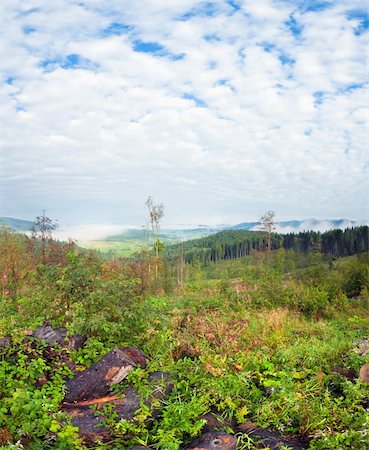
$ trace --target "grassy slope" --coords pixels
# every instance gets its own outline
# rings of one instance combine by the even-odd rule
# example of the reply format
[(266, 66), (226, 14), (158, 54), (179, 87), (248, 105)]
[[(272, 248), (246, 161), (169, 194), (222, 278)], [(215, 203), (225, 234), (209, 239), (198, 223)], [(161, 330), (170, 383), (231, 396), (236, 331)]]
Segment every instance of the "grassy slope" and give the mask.
[(125, 257), (129, 256), (145, 247), (145, 242), (141, 240), (137, 239), (132, 239), (130, 238), (125, 240), (122, 239), (118, 241), (108, 240), (102, 240), (84, 241), (78, 242), (78, 245), (83, 248), (94, 250), (97, 250), (103, 253), (108, 253), (118, 257)]

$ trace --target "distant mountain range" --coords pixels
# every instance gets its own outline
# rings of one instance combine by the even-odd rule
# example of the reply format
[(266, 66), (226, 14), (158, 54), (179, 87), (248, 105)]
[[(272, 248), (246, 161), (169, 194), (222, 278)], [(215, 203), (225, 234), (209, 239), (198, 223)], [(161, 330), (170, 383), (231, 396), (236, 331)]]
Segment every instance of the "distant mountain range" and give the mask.
[[(162, 240), (168, 243), (174, 243), (180, 241), (201, 238), (226, 229), (260, 231), (260, 222), (253, 222), (245, 222), (234, 225), (223, 225), (215, 226), (199, 225), (198, 227), (178, 229), (162, 229), (160, 236)], [(297, 233), (301, 231), (308, 231), (310, 230), (323, 232), (332, 229), (343, 229), (367, 224), (367, 221), (358, 221), (347, 219), (330, 219), (326, 220), (312, 219), (306, 220), (295, 220), (276, 222), (276, 232), (284, 234), (287, 233)], [(115, 235), (107, 235), (103, 240), (116, 242), (137, 239), (144, 242), (146, 238), (145, 232), (141, 229), (134, 229), (132, 228)], [(0, 226), (5, 225), (17, 231), (23, 232), (30, 231), (33, 225), (32, 221), (19, 219), (8, 217), (0, 217)], [(75, 230), (71, 231), (71, 238), (74, 238), (73, 233)], [(102, 240), (100, 236), (99, 240)]]
[[(201, 238), (225, 230), (241, 230), (260, 231), (261, 226), (261, 222), (244, 222), (232, 226), (228, 225), (212, 226), (201, 225), (195, 228), (177, 229), (162, 229), (160, 233), (160, 239), (167, 243), (174, 243), (180, 241), (195, 239)], [(364, 221), (357, 221), (346, 219), (320, 220), (315, 219), (310, 219), (306, 220), (295, 220), (276, 222), (276, 227), (275, 231), (282, 234), (293, 233), (298, 233), (304, 231), (318, 231), (323, 232), (332, 229), (343, 229), (363, 225), (367, 223)], [(105, 238), (106, 241), (119, 242), (127, 241), (129, 239), (134, 239), (145, 240), (145, 232), (141, 229), (130, 229), (118, 235), (113, 235)]]
[[(332, 229), (343, 229), (366, 224), (365, 221), (357, 221), (346, 219), (332, 219), (328, 220), (310, 219), (305, 220), (295, 220), (276, 222), (276, 232), (284, 234), (289, 233), (296, 233), (304, 231), (318, 231), (323, 232)], [(242, 229), (254, 231), (260, 230), (261, 222), (247, 222), (246, 223), (242, 223), (227, 228), (230, 229)]]

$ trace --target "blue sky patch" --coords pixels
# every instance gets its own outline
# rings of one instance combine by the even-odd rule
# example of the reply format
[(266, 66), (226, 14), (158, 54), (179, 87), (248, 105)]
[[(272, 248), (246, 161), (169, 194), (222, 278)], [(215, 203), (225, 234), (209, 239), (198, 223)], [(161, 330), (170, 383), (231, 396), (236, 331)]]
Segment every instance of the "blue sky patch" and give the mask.
[(278, 57), (282, 65), (288, 65), (290, 66), (294, 64), (295, 62), (295, 60), (294, 59), (290, 57), (286, 54), (282, 52), (281, 51)]
[(162, 45), (156, 42), (145, 42), (140, 40), (133, 41), (133, 50), (140, 53), (147, 53), (159, 56), (166, 57), (173, 61), (177, 61), (185, 58), (185, 53), (176, 54), (168, 52)]
[(289, 17), (288, 21), (285, 22), (285, 24), (294, 36), (297, 37), (301, 35), (303, 29), (303, 25), (301, 25), (294, 17), (292, 13)]
[(198, 6), (193, 8), (189, 11), (177, 17), (177, 20), (184, 21), (190, 20), (192, 18), (198, 16), (202, 17), (206, 16), (210, 17), (214, 16), (219, 12), (217, 4), (210, 2), (203, 2)]
[(236, 92), (236, 91), (235, 87), (231, 84), (230, 80), (226, 79), (221, 79), (216, 82), (217, 87), (218, 86), (227, 86), (232, 92)]
[(317, 91), (313, 93), (314, 99), (315, 99), (314, 104), (315, 106), (318, 105), (322, 104), (324, 100), (325, 92), (321, 91)]
[(28, 25), (24, 26), (22, 30), (24, 34), (30, 34), (38, 30), (35, 30), (37, 29), (31, 26)]
[(308, 12), (312, 11), (316, 12), (323, 11), (332, 7), (332, 3), (331, 2), (323, 1), (310, 1), (309, 0), (308, 5), (305, 11)]
[(198, 107), (205, 107), (207, 106), (205, 102), (201, 99), (193, 94), (189, 93), (185, 93), (182, 97), (185, 99), (193, 101), (196, 105)]
[(347, 131), (345, 131), (344, 134), (345, 141), (344, 154), (348, 155), (349, 154), (352, 143), (352, 140), (349, 132)]
[(27, 111), (25, 106), (18, 100), (15, 98), (14, 97), (15, 104), (15, 108), (16, 112), (25, 112)]
[(9, 85), (13, 85), (14, 81), (15, 81), (15, 77), (10, 76), (6, 78), (5, 79), (5, 83)]
[(134, 51), (139, 52), (147, 53), (160, 54), (164, 51), (164, 47), (160, 44), (156, 42), (146, 42), (139, 40), (135, 40), (133, 43), (133, 47)]
[(269, 42), (265, 41), (260, 44), (260, 45), (266, 52), (270, 53), (277, 48), (275, 47), (277, 46)]
[(31, 8), (27, 10), (20, 12), (19, 15), (21, 17), (28, 16), (34, 13), (41, 11), (41, 8), (35, 7), (33, 8)]
[(185, 58), (185, 53), (178, 54), (166, 53), (165, 52), (164, 56), (168, 57), (170, 60), (175, 61), (181, 60)]
[(39, 65), (45, 72), (50, 72), (60, 67), (64, 69), (76, 69), (95, 70), (100, 66), (92, 61), (77, 54), (71, 54), (62, 59), (61, 57), (50, 59), (46, 59), (42, 61)]
[(215, 34), (208, 34), (203, 36), (203, 39), (208, 42), (217, 42), (221, 41), (220, 37)]
[(360, 35), (367, 31), (369, 28), (369, 14), (368, 10), (353, 10), (355, 11), (351, 11), (347, 14), (347, 18), (350, 20), (355, 20), (359, 22), (358, 26), (354, 29), (355, 36), (356, 35)]
[(348, 92), (353, 91), (357, 89), (359, 89), (365, 86), (365, 83), (351, 83), (347, 85), (346, 85), (344, 89), (343, 88), (343, 92)]
[(58, 68), (61, 64), (61, 60), (55, 59), (44, 59), (39, 63), (39, 67), (43, 69), (44, 72), (50, 72)]
[(71, 54), (66, 57), (61, 66), (66, 69), (80, 69), (78, 68), (84, 69), (93, 70), (98, 68), (98, 64), (97, 64), (92, 61), (77, 54)]
[(133, 29), (132, 28), (132, 27), (124, 23), (112, 22), (109, 26), (102, 31), (102, 35), (105, 37), (117, 35), (121, 35), (126, 34)]
[(284, 66), (285, 65), (293, 65), (295, 62), (295, 60), (287, 55), (287, 54), (278, 49), (275, 45), (269, 42), (265, 41), (260, 44), (260, 45), (266, 53), (271, 53), (276, 52), (274, 53), (278, 54), (278, 58)]
[(240, 5), (239, 5), (238, 1), (234, 0), (227, 0), (227, 3), (235, 10), (233, 11), (237, 11), (241, 9)]
[(324, 10), (332, 8), (333, 4), (333, 2), (332, 1), (312, 0), (305, 0), (300, 3), (299, 8), (302, 12), (317, 12), (324, 11)]

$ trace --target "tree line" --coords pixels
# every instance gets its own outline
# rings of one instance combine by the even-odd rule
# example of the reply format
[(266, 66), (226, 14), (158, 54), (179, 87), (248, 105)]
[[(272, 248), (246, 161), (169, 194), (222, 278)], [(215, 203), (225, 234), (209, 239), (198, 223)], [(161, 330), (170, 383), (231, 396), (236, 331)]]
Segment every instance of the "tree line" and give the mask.
[(202, 238), (171, 246), (166, 249), (166, 255), (169, 259), (178, 257), (182, 253), (185, 262), (190, 264), (199, 261), (205, 264), (222, 260), (235, 259), (250, 255), (254, 252), (267, 250), (269, 246), (274, 250), (282, 248), (304, 253), (320, 253), (327, 257), (338, 257), (351, 255), (369, 251), (369, 226), (364, 226), (347, 228), (343, 230), (337, 229), (324, 232), (306, 231), (295, 233), (282, 234), (272, 233), (271, 235), (261, 231), (227, 230)]

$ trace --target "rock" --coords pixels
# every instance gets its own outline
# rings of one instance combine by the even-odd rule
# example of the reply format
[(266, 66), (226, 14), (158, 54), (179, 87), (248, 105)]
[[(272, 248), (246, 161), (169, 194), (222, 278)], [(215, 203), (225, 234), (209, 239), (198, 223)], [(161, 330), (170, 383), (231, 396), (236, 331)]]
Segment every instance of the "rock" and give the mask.
[(47, 323), (40, 327), (35, 330), (32, 335), (36, 338), (39, 339), (44, 339), (48, 345), (50, 345), (56, 343), (63, 345), (65, 341), (66, 335), (67, 334), (65, 329), (63, 328), (58, 329), (54, 329)]
[(137, 445), (132, 448), (129, 450), (150, 450), (150, 447), (148, 447), (140, 445)]
[(364, 339), (366, 340), (360, 340), (357, 344), (357, 352), (359, 355), (360, 356), (364, 357), (368, 355), (369, 355), (369, 339)]
[[(111, 431), (102, 423), (107, 419), (102, 414), (97, 415), (90, 407), (94, 404), (98, 409), (111, 404), (111, 413), (115, 415), (115, 420), (118, 421), (122, 419), (130, 420), (134, 417), (135, 413), (140, 407), (142, 399), (134, 388), (128, 388), (121, 396), (111, 395), (101, 398), (74, 403), (63, 403), (63, 409), (72, 417), (72, 425), (79, 428), (79, 433), (86, 445), (93, 445), (98, 441), (109, 441), (112, 437)], [(173, 388), (169, 374), (162, 372), (157, 372), (150, 375), (148, 380), (153, 390), (151, 395), (145, 400), (145, 404), (150, 408), (153, 416), (157, 416), (159, 412), (157, 405)]]
[(369, 362), (365, 364), (361, 367), (359, 374), (359, 379), (364, 382), (364, 383), (369, 384)]
[(72, 379), (67, 381), (66, 386), (67, 392), (65, 396), (64, 401), (69, 403), (95, 399), (107, 396), (111, 388), (111, 386), (120, 382), (124, 379), (137, 364), (128, 356), (127, 351), (123, 351), (119, 349), (113, 349), (106, 355), (96, 363), (87, 369), (79, 373)]
[(210, 432), (201, 436), (193, 441), (186, 449), (187, 450), (236, 450), (237, 446), (237, 438), (229, 434), (221, 432)]
[(78, 334), (71, 336), (67, 336), (66, 329), (62, 328), (52, 328), (47, 321), (45, 324), (35, 330), (32, 334), (34, 338), (40, 339), (44, 339), (47, 344), (51, 345), (56, 343), (67, 349), (72, 350), (76, 350), (82, 347), (85, 343), (87, 339), (86, 337)]
[(357, 376), (357, 372), (353, 369), (352, 368), (338, 367), (334, 367), (332, 370), (332, 374), (335, 375), (339, 375), (344, 377), (350, 380), (354, 380)]
[(287, 439), (285, 438), (277, 432), (267, 430), (256, 426), (250, 422), (247, 422), (237, 427), (236, 431), (244, 433), (254, 440), (254, 444), (255, 448), (267, 448), (271, 450), (277, 450), (284, 447), (287, 447), (292, 450), (302, 450), (308, 448), (303, 444), (294, 439)]
[(88, 339), (84, 336), (77, 334), (75, 335), (69, 336), (65, 344), (65, 347), (69, 350), (77, 350), (83, 346), (87, 340)]
[(0, 338), (0, 349), (4, 349), (10, 345), (11, 340), (9, 336), (5, 336), (7, 337)]

